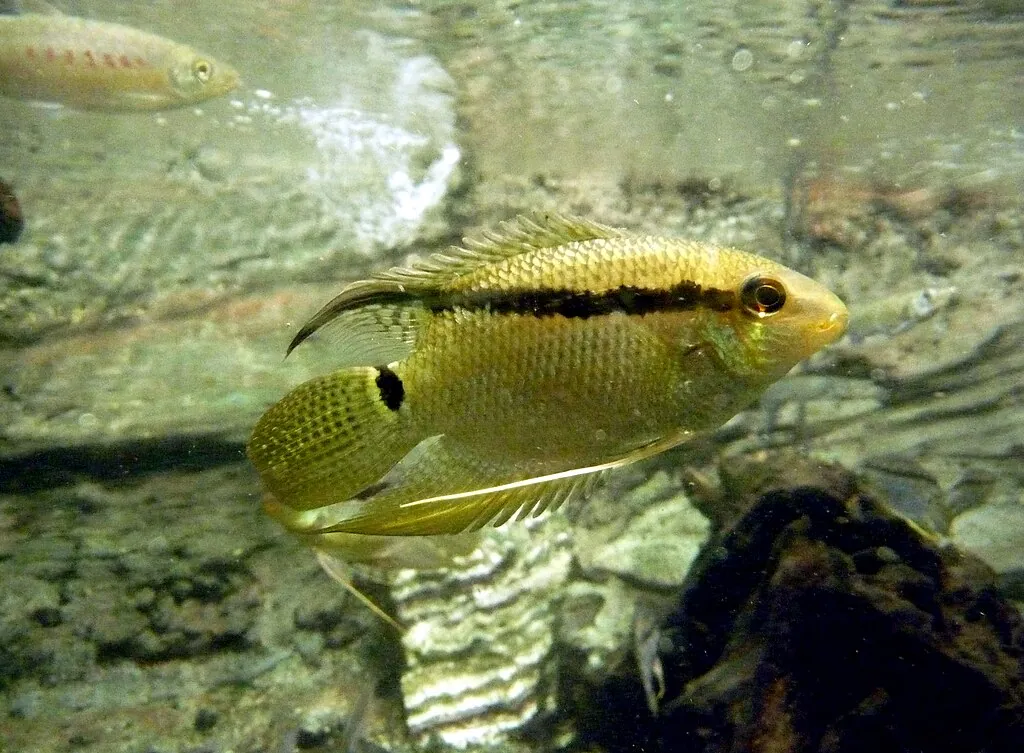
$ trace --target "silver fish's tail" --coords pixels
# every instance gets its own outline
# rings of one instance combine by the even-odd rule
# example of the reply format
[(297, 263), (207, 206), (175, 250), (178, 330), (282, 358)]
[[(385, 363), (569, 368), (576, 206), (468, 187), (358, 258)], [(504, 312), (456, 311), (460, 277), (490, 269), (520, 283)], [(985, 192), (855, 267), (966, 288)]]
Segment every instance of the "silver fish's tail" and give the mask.
[(402, 381), (387, 368), (353, 367), (307, 381), (293, 390), (259, 419), (247, 447), (247, 453), (259, 473), (267, 491), (281, 504), (296, 511), (309, 510), (355, 497), (380, 479), (422, 439), (401, 407), (404, 395)]

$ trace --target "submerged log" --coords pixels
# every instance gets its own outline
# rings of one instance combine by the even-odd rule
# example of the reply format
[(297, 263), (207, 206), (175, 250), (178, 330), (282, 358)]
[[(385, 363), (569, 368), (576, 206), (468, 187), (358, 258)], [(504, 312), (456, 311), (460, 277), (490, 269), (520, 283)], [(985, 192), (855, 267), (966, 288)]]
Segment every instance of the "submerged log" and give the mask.
[[(1018, 610), (997, 594), (991, 572), (979, 561), (931, 538), (892, 513), (837, 467), (816, 465), (792, 470), (796, 485), (756, 489), (754, 506), (710, 545), (692, 570), (678, 606), (663, 625), (660, 655), (665, 681), (664, 701), (653, 719), (627, 682), (605, 688), (601, 701), (619, 712), (590, 732), (611, 750), (692, 751), (704, 753), (851, 753), (863, 751), (1006, 752), (1024, 750), (1024, 623)], [(637, 737), (625, 740), (621, 733), (646, 717)]]

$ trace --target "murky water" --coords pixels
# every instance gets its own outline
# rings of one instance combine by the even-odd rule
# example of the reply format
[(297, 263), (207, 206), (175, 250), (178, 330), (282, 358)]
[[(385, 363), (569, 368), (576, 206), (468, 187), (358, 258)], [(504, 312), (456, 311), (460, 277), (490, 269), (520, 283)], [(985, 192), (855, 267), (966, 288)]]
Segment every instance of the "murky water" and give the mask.
[[(241, 86), (224, 96), (165, 112), (96, 113), (0, 98), (0, 178), (11, 186), (26, 219), (21, 237), (0, 252), (0, 751), (99, 750), (108, 751), (475, 750), (603, 750), (587, 720), (609, 686), (630, 688), (642, 709), (656, 682), (653, 666), (634, 660), (657, 655), (657, 631), (704, 544), (742, 511), (731, 468), (791, 451), (854, 471), (918, 526), (981, 558), (1006, 604), (1024, 602), (1022, 343), (1024, 336), (1024, 16), (1017, 4), (984, 0), (959, 3), (786, 0), (771, 3), (565, 2), (124, 2), (71, 0), (59, 6), (68, 15), (123, 24), (199, 48), (239, 69)], [(400, 636), (320, 571), (311, 553), (262, 514), (259, 484), (242, 451), (257, 416), (295, 384), (332, 369), (332, 343), (314, 343), (283, 361), (285, 347), (299, 326), (347, 281), (437, 250), (521, 212), (575, 213), (616, 227), (738, 246), (792, 265), (834, 289), (851, 309), (850, 331), (713, 436), (613, 478), (591, 498), (537, 523), (487, 532), (478, 551), (448, 570), (360, 573), (358, 583), (408, 627)]]

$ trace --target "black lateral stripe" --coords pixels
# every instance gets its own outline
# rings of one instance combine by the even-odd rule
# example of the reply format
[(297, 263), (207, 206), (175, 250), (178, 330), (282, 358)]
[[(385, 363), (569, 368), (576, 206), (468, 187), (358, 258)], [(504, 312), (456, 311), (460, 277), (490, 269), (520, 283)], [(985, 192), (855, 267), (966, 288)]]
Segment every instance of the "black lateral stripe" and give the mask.
[(454, 294), (424, 302), (435, 313), (456, 309), (471, 310), (486, 310), (498, 313), (532, 314), (537, 317), (559, 315), (568, 318), (586, 318), (620, 312), (635, 315), (666, 311), (684, 311), (702, 308), (720, 312), (728, 311), (736, 307), (736, 297), (733, 292), (714, 288), (703, 288), (692, 281), (685, 281), (664, 289), (652, 289), (624, 285), (604, 292), (576, 291), (560, 289), (488, 291), (473, 291)]

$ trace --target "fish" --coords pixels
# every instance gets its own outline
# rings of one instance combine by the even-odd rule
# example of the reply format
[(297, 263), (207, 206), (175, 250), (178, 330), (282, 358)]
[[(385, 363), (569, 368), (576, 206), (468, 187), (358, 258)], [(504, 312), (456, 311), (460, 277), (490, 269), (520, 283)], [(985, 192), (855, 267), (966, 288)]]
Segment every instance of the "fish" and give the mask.
[(188, 106), (232, 91), (239, 84), (239, 73), (229, 65), (183, 44), (125, 25), (69, 16), (55, 12), (0, 14), (0, 96), (28, 101), (61, 105), (82, 110), (115, 112), (156, 111)]
[(0, 179), (0, 243), (15, 243), (23, 231), (25, 223), (21, 207), (12, 187), (6, 182)]
[(246, 449), (265, 489), (277, 502), (276, 520), (290, 530), (311, 535), (342, 533), (394, 536), (449, 535), (537, 515), (589, 490), (603, 472), (652, 456), (714, 429), (748, 406), (796, 364), (842, 336), (849, 316), (844, 303), (823, 285), (766, 257), (698, 241), (630, 232), (576, 217), (543, 214), (519, 217), (410, 266), (394, 268), (349, 284), (295, 333), (286, 355), (314, 335), (330, 344), (336, 370), (296, 386), (258, 419)]

